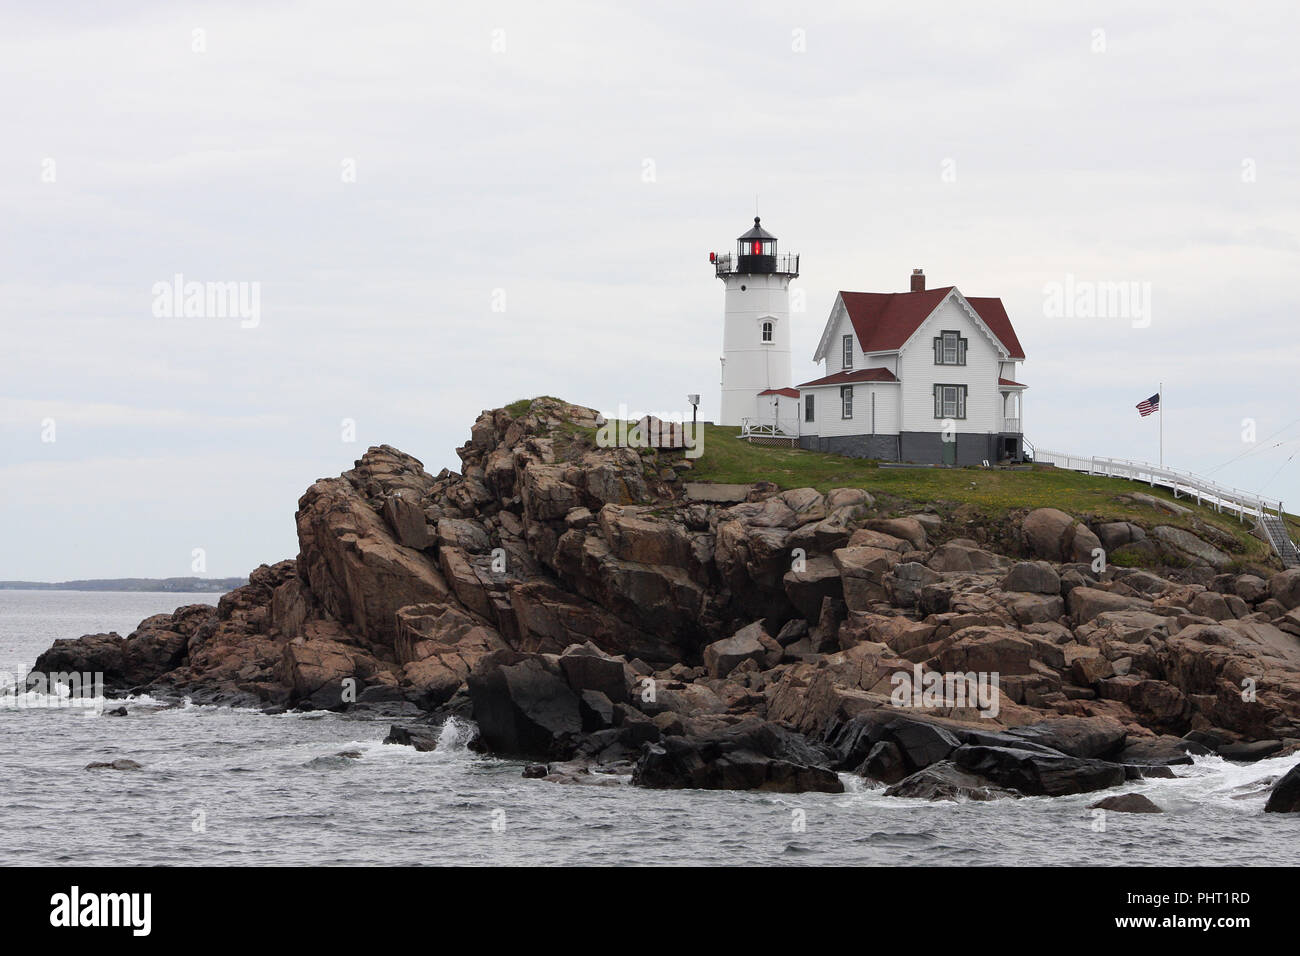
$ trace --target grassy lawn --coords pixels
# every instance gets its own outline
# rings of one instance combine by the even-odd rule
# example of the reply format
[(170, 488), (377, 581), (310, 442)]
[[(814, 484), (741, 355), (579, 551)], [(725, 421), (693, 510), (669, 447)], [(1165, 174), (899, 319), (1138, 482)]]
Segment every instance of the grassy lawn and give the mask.
[[(703, 425), (704, 452), (684, 476), (687, 480), (721, 483), (748, 483), (764, 479), (784, 488), (812, 487), (822, 492), (838, 487), (864, 488), (874, 495), (883, 513), (901, 513), (929, 507), (960, 524), (997, 526), (1002, 535), (1014, 534), (1013, 514), (1041, 507), (1054, 507), (1081, 518), (1130, 521), (1148, 528), (1163, 524), (1204, 532), (1204, 524), (1219, 529), (1237, 542), (1233, 557), (1239, 565), (1272, 562), (1271, 548), (1251, 533), (1254, 523), (1195, 504), (1194, 499), (1176, 498), (1168, 491), (1121, 479), (1100, 477), (1044, 466), (1021, 471), (968, 468), (881, 468), (876, 462), (810, 451), (757, 446), (738, 440), (739, 427)], [(555, 436), (557, 451), (578, 453), (595, 445), (596, 431), (565, 422)], [(1191, 514), (1170, 515), (1122, 497), (1132, 492), (1141, 492), (1193, 509)], [(526, 414), (533, 399), (523, 399), (505, 407), (514, 415)], [(1300, 518), (1289, 514), (1285, 517), (1294, 538), (1300, 538)]]
[[(863, 487), (879, 498), (883, 506), (901, 511), (934, 504), (941, 511), (961, 510), (965, 515), (995, 518), (1011, 510), (1055, 507), (1079, 516), (1087, 515), (1102, 519), (1133, 521), (1147, 527), (1163, 523), (1195, 530), (1193, 515), (1166, 515), (1145, 505), (1122, 500), (1124, 494), (1140, 491), (1193, 509), (1194, 517), (1223, 530), (1241, 542), (1243, 560), (1261, 560), (1271, 553), (1269, 548), (1251, 534), (1252, 522), (1242, 523), (1228, 513), (1220, 514), (1187, 498), (1174, 499), (1171, 492), (1137, 483), (1042, 466), (1027, 471), (989, 470), (974, 468), (889, 468), (864, 460), (808, 451), (757, 446), (737, 440), (737, 427), (704, 426), (704, 453), (695, 462), (689, 480), (734, 483), (769, 480), (784, 488), (813, 487), (823, 492), (835, 487)], [(1287, 515), (1294, 536), (1300, 536), (1300, 519)]]

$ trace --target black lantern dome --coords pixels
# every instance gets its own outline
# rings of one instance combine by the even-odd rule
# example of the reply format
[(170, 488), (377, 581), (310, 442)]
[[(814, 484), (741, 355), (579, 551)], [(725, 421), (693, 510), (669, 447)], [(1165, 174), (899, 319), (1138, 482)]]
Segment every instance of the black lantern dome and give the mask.
[(736, 256), (712, 256), (718, 276), (737, 274), (773, 274), (798, 276), (798, 255), (777, 256), (777, 238), (761, 226), (761, 218), (755, 215), (753, 227), (737, 238)]

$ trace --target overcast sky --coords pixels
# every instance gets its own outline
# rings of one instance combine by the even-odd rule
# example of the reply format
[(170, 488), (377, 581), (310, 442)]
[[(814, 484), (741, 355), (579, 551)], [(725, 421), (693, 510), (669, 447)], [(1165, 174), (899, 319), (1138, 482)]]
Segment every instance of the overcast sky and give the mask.
[[(1025, 435), (1040, 448), (1156, 460), (1158, 423), (1133, 408), (1165, 382), (1165, 462), (1300, 505), (1297, 303), (1300, 124), (1296, 5), (1087, 3), (1072, 11), (1059, 4), (640, 4), (224, 3), (218, 8), (173, 3), (7, 3), (0, 21), (0, 190), (5, 224), (0, 233), (0, 579), (188, 575), (200, 547), (208, 576), (237, 575), (296, 553), (295, 500), (315, 478), (340, 474), (371, 444), (393, 443), (436, 470), (452, 466), (479, 410), (546, 393), (599, 408), (682, 409), (686, 392), (702, 393), (704, 418), (717, 413), (723, 294), (706, 258), (748, 228), (756, 206), (785, 251), (800, 252), (807, 311), (794, 317), (795, 382), (815, 376), (811, 358), (837, 290), (904, 291), (913, 266), (969, 295), (1002, 297), (1026, 351)], [(1050, 316), (1045, 290), (1071, 276), (1076, 283), (1133, 282), (1150, 289), (1150, 318)], [(154, 288), (176, 276), (258, 290), (258, 315), (160, 315)], [(1257, 442), (1242, 442), (1243, 420), (1254, 419)]]

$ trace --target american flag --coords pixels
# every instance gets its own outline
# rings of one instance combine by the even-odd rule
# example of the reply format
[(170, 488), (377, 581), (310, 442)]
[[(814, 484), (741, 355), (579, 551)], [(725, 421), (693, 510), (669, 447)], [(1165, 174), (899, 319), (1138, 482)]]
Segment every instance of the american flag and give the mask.
[(1160, 396), (1158, 392), (1142, 402), (1138, 403), (1136, 407), (1142, 417), (1147, 417), (1159, 409)]

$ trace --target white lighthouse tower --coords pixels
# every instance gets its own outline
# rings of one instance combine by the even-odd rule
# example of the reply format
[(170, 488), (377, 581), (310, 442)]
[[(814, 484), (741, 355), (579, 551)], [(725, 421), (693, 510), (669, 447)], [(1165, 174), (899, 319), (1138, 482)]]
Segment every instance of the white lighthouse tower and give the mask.
[(721, 408), (719, 425), (739, 426), (745, 418), (754, 423), (775, 424), (797, 421), (797, 395), (791, 388), (791, 337), (789, 307), (789, 283), (798, 275), (799, 255), (778, 255), (776, 237), (763, 229), (756, 215), (753, 228), (738, 237), (736, 254), (710, 255), (717, 276), (725, 283), (725, 310), (721, 384)]

